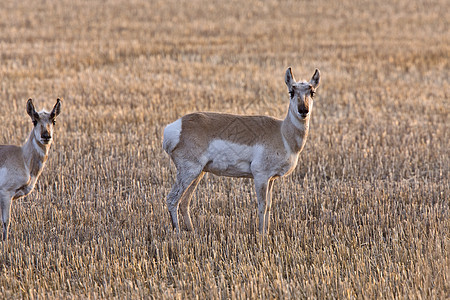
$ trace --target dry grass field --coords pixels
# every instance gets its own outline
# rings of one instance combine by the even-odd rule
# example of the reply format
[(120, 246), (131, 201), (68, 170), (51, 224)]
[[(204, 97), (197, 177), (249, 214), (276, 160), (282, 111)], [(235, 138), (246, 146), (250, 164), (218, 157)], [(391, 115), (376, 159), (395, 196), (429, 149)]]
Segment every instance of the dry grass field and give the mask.
[[(13, 202), (10, 241), (0, 244), (0, 299), (31, 298), (66, 298), (243, 299), (256, 298), (445, 299), (450, 297), (450, 157), (450, 64), (450, 7), (446, 0), (426, 1), (269, 1), (79, 0), (17, 1), (7, 0), (0, 3), (0, 144), (23, 144), (32, 126), (25, 110), (26, 100), (32, 96), (38, 109), (51, 109), (57, 97), (64, 98), (48, 163), (31, 196)], [(289, 97), (284, 81), (284, 72), (289, 65), (298, 79), (309, 79), (317, 67), (323, 72), (312, 114), (310, 135), (295, 171), (290, 177), (276, 180), (270, 234), (264, 239), (257, 232), (256, 196), (251, 180), (205, 176), (194, 195), (191, 211), (195, 232), (183, 232), (178, 236), (172, 232), (165, 199), (175, 179), (175, 167), (161, 147), (163, 127), (186, 113), (200, 110), (285, 117)]]

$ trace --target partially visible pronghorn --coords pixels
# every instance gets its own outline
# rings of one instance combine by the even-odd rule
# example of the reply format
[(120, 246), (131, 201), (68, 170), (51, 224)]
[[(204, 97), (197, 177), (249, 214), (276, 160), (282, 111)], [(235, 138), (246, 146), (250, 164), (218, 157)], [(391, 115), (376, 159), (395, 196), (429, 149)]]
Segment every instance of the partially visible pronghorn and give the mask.
[(272, 201), (272, 189), (274, 180), (278, 177), (290, 174), (296, 167), (299, 155), (305, 144), (309, 128), (309, 123), (313, 102), (314, 93), (320, 82), (320, 73), (317, 69), (309, 82), (296, 82), (290, 68), (285, 72), (285, 82), (289, 90), (290, 98), (290, 104), (286, 118), (282, 120), (266, 116), (243, 116), (219, 113), (201, 112), (186, 115), (167, 126), (164, 131), (163, 148), (171, 157), (177, 169), (177, 176), (176, 181), (167, 197), (167, 203), (174, 229), (179, 233), (178, 216), (177, 211), (179, 206), (188, 230), (193, 230), (189, 212), (189, 206), (193, 192), (206, 171), (221, 176), (254, 178), (258, 204), (259, 232), (265, 234), (269, 228), (269, 220)]
[(55, 122), (55, 118), (59, 115), (61, 104), (60, 99), (58, 99), (53, 109), (50, 113), (45, 111), (36, 112), (32, 99), (28, 99), (26, 110), (28, 114), (31, 118), (34, 125), (28, 139), (22, 147), (11, 145), (0, 145), (0, 206), (2, 214), (3, 234), (3, 240), (7, 240), (9, 223), (11, 201), (27, 195), (32, 191), (48, 157), (48, 152), (52, 141), (53, 129)]

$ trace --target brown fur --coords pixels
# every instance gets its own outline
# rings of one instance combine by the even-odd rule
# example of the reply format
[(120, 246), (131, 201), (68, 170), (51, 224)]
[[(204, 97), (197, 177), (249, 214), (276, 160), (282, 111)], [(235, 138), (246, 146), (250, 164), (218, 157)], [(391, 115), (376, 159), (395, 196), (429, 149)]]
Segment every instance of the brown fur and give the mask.
[(178, 216), (178, 209), (179, 203), (188, 231), (193, 229), (189, 211), (189, 203), (195, 188), (205, 172), (209, 172), (221, 176), (254, 178), (255, 188), (258, 201), (259, 232), (265, 234), (268, 230), (271, 204), (273, 182), (275, 178), (288, 175), (296, 168), (298, 157), (304, 146), (308, 135), (310, 114), (313, 104), (313, 89), (319, 85), (320, 73), (317, 69), (309, 83), (305, 82), (296, 82), (289, 67), (285, 74), (285, 82), (290, 92), (290, 102), (286, 118), (282, 120), (265, 116), (246, 116), (207, 112), (199, 112), (186, 115), (166, 127), (164, 131), (163, 147), (175, 163), (177, 170), (177, 177), (176, 181), (167, 197), (167, 204), (174, 229), (179, 233)]
[(33, 121), (34, 127), (27, 141), (22, 147), (10, 145), (0, 145), (0, 169), (2, 173), (0, 180), (0, 207), (2, 215), (3, 231), (3, 240), (7, 240), (10, 215), (11, 201), (27, 195), (33, 190), (37, 180), (43, 169), (48, 157), (48, 152), (52, 141), (53, 123), (60, 111), (60, 100), (58, 99), (51, 113), (44, 112), (38, 113), (35, 110), (32, 99), (29, 99), (27, 103), (27, 112)]
[(23, 159), (21, 147), (13, 145), (0, 145), (0, 168), (10, 166), (17, 165), (21, 163), (23, 163)]
[[(273, 145), (284, 145), (280, 134), (282, 127), (283, 121), (272, 117), (264, 116), (247, 116), (209, 112), (197, 112), (186, 115), (182, 117), (182, 127), (179, 144), (172, 152), (177, 152), (177, 149), (189, 149), (190, 157), (196, 158), (207, 149), (210, 142), (214, 139), (224, 140), (243, 145), (254, 145), (257, 143), (263, 145), (268, 149), (273, 148)], [(264, 135), (259, 135), (260, 132), (264, 132)], [(293, 131), (287, 134), (293, 134)]]

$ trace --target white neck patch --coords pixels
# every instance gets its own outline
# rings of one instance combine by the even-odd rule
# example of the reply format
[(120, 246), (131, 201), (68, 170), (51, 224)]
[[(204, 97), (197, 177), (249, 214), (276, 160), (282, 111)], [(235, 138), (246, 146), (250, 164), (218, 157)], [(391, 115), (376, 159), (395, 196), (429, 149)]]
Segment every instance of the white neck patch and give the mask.
[(295, 127), (300, 130), (304, 131), (306, 128), (305, 129), (305, 124), (299, 120), (296, 116), (295, 117), (290, 109), (289, 111), (289, 117), (291, 122), (294, 126)]
[(35, 149), (41, 157), (45, 156), (46, 153), (45, 152), (38, 144), (36, 138), (34, 138), (33, 141), (33, 145)]

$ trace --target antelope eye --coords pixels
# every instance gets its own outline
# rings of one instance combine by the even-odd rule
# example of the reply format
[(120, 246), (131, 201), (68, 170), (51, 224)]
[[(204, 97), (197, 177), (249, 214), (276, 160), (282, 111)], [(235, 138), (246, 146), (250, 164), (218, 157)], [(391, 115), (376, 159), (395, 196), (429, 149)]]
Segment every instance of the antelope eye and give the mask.
[(293, 98), (295, 93), (294, 90), (290, 90), (289, 93), (291, 98)]
[(52, 120), (52, 124), (55, 125), (56, 123), (56, 121), (54, 120)]
[(32, 121), (32, 122), (35, 127), (37, 125), (37, 121), (35, 120)]
[(313, 98), (315, 94), (315, 91), (311, 90), (310, 94), (311, 96), (311, 98)]

